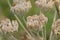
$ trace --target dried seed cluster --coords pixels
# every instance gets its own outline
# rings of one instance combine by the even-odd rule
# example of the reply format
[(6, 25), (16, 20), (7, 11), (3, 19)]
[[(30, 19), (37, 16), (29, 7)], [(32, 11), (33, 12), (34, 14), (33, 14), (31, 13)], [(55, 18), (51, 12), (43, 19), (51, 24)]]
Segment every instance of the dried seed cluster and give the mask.
[(11, 10), (16, 12), (17, 13), (22, 13), (30, 11), (29, 10), (32, 6), (30, 1), (28, 0), (13, 0), (13, 7), (12, 5)]
[(54, 3), (52, 0), (38, 0), (35, 2), (38, 7), (41, 7), (52, 8)]
[(43, 15), (45, 14), (41, 13), (39, 14), (41, 15), (37, 15), (29, 16), (27, 18), (27, 27), (31, 29), (35, 29), (36, 30), (41, 29), (48, 20), (48, 18)]
[(5, 20), (1, 20), (0, 23), (0, 28), (5, 32), (11, 32), (18, 31), (18, 24), (17, 20), (12, 20), (12, 21), (11, 23), (10, 19), (3, 19)]
[(54, 28), (52, 28), (55, 34), (60, 34), (60, 19), (56, 20), (56, 21), (53, 25), (52, 27)]

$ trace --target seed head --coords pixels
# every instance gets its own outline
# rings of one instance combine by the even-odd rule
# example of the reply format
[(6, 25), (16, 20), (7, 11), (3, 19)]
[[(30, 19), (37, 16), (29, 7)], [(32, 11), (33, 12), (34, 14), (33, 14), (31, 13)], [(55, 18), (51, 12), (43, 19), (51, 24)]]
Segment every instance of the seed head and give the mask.
[(54, 3), (52, 0), (47, 1), (49, 0), (38, 0), (35, 2), (38, 7), (47, 8), (52, 8)]
[(52, 27), (54, 28), (52, 28), (55, 34), (59, 34), (60, 32), (60, 19), (56, 20)]
[(40, 13), (39, 17), (39, 21), (43, 24), (41, 25), (45, 25), (47, 23), (48, 19), (49, 18), (45, 17), (46, 16), (42, 13)]
[(38, 19), (39, 19), (37, 15), (32, 15), (34, 16), (28, 16), (27, 19), (27, 27), (31, 29), (38, 29), (39, 25), (40, 25)]
[(15, 20), (14, 19), (11, 23), (10, 19), (4, 19), (6, 20), (1, 20), (1, 24), (0, 25), (1, 25), (1, 29), (5, 32), (13, 32), (18, 30), (18, 22)]
[(27, 26), (28, 28), (37, 30), (42, 29), (45, 24), (46, 24), (48, 20), (47, 17), (43, 16), (45, 15), (41, 13), (40, 15), (36, 15), (30, 16), (27, 17)]
[[(30, 1), (23, 0), (19, 0), (15, 1), (16, 0), (12, 1), (16, 4), (15, 5), (11, 7), (11, 11), (13, 11), (17, 13), (20, 13), (28, 12), (32, 6)], [(21, 15), (22, 14), (20, 14), (20, 15)]]

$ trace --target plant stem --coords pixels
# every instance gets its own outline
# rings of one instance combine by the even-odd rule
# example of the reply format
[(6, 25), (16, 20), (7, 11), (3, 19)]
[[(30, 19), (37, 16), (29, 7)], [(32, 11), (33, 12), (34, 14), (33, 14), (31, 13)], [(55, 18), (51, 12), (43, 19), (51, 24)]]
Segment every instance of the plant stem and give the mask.
[[(57, 14), (55, 10), (53, 22), (52, 25), (53, 25), (56, 19)], [(52, 28), (51, 26), (51, 31), (49, 40), (51, 40), (53, 32), (52, 31), (53, 26)]]
[[(33, 40), (34, 40), (34, 39), (24, 26), (18, 17), (14, 11), (11, 12), (13, 13), (15, 17), (18, 21), (21, 26), (25, 31), (32, 39)], [(9, 7), (11, 8), (12, 7), (9, 1), (10, 0), (7, 0), (8, 2)]]
[(11, 36), (9, 38), (13, 40), (19, 40), (17, 39), (13, 36), (14, 35), (9, 34)]
[(46, 40), (46, 26), (44, 27), (45, 31), (45, 40)]

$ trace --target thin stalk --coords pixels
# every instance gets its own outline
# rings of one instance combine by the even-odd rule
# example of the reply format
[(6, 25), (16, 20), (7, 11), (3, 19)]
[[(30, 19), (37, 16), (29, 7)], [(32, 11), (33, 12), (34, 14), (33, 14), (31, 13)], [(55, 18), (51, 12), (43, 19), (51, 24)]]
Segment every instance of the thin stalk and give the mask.
[(42, 28), (42, 36), (44, 39), (44, 33)]
[(16, 18), (21, 26), (25, 31), (32, 39), (33, 40), (35, 39), (32, 37), (32, 36), (27, 30), (24, 26), (19, 19), (16, 14), (13, 13)]
[(28, 35), (31, 37), (30, 33), (28, 32), (24, 26), (19, 19), (16, 14), (13, 13), (16, 18), (17, 19), (19, 23)]
[[(41, 34), (42, 32), (42, 36), (44, 39), (44, 34), (43, 25), (40, 25), (39, 29), (37, 33), (37, 35), (39, 38), (40, 40), (41, 38), (41, 36), (39, 34), (40, 31), (42, 31)], [(42, 24), (42, 23), (41, 22), (41, 24)], [(42, 28), (41, 29), (41, 27), (42, 27)]]
[(23, 20), (26, 25), (27, 26), (25, 18), (23, 16)]
[(37, 35), (39, 39), (40, 40), (41, 38), (38, 32)]
[[(52, 25), (53, 25), (56, 19), (57, 13), (54, 13), (54, 17)], [(52, 33), (52, 28), (51, 26), (51, 31), (49, 40), (51, 40), (53, 32)]]
[[(18, 17), (15, 13), (15, 12), (12, 11), (12, 13), (13, 13), (15, 17), (18, 21), (21, 26), (25, 31), (32, 39), (33, 40), (34, 40), (34, 39), (24, 26)], [(10, 0), (7, 0), (8, 2), (9, 7), (11, 8), (12, 7), (9, 1)]]
[(11, 38), (13, 40), (19, 40), (17, 39), (12, 35), (10, 33), (10, 37), (8, 38)]
[(46, 26), (44, 27), (45, 33), (45, 40), (46, 40)]
[[(32, 31), (28, 29), (32, 36), (35, 36), (33, 32), (32, 34)], [(25, 18), (23, 17), (24, 22), (26, 25), (27, 26)]]
[[(1, 28), (3, 35), (3, 36), (5, 39), (3, 40), (5, 40), (9, 39), (5, 37), (7, 36), (10, 34), (7, 35), (6, 32), (4, 32)], [(19, 40), (17, 39), (12, 35), (11, 34), (10, 32), (11, 39), (12, 38), (15, 40)]]
[[(24, 27), (24, 26), (19, 19), (17, 15), (13, 12), (12, 12), (18, 21), (19, 23), (25, 31), (29, 34), (25, 28)], [(10, 0), (7, 0), (8, 2), (9, 7), (11, 8), (12, 7), (9, 1)]]
[(30, 30), (29, 31), (33, 37), (34, 36), (35, 36), (33, 32)]

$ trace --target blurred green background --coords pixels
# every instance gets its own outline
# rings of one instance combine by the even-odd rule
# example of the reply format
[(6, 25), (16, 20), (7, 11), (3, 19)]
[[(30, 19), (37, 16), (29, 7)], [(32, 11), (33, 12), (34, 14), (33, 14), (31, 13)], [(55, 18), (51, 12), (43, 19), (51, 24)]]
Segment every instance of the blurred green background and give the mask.
[[(0, 18), (8, 18), (12, 20), (12, 19), (16, 19), (15, 18), (11, 12), (10, 13), (10, 9), (8, 5), (7, 0), (0, 0)], [(48, 18), (48, 22), (46, 26), (47, 30), (46, 28), (47, 32), (47, 39), (49, 36), (51, 27), (54, 15), (53, 16), (54, 12), (55, 11), (50, 10), (49, 12), (44, 13)], [(37, 0), (31, 0), (32, 6), (32, 7), (29, 12), (24, 15), (24, 16), (26, 20), (26, 17), (30, 15), (39, 14), (40, 13), (40, 9), (35, 5), (35, 1)], [(13, 35), (19, 39), (20, 37), (20, 32), (22, 28), (21, 27), (20, 25), (19, 28), (19, 32), (17, 32)], [(13, 0), (10, 0), (10, 1), (12, 5)], [(22, 18), (21, 21), (23, 22)], [(21, 18), (21, 17), (20, 16), (20, 18)]]

